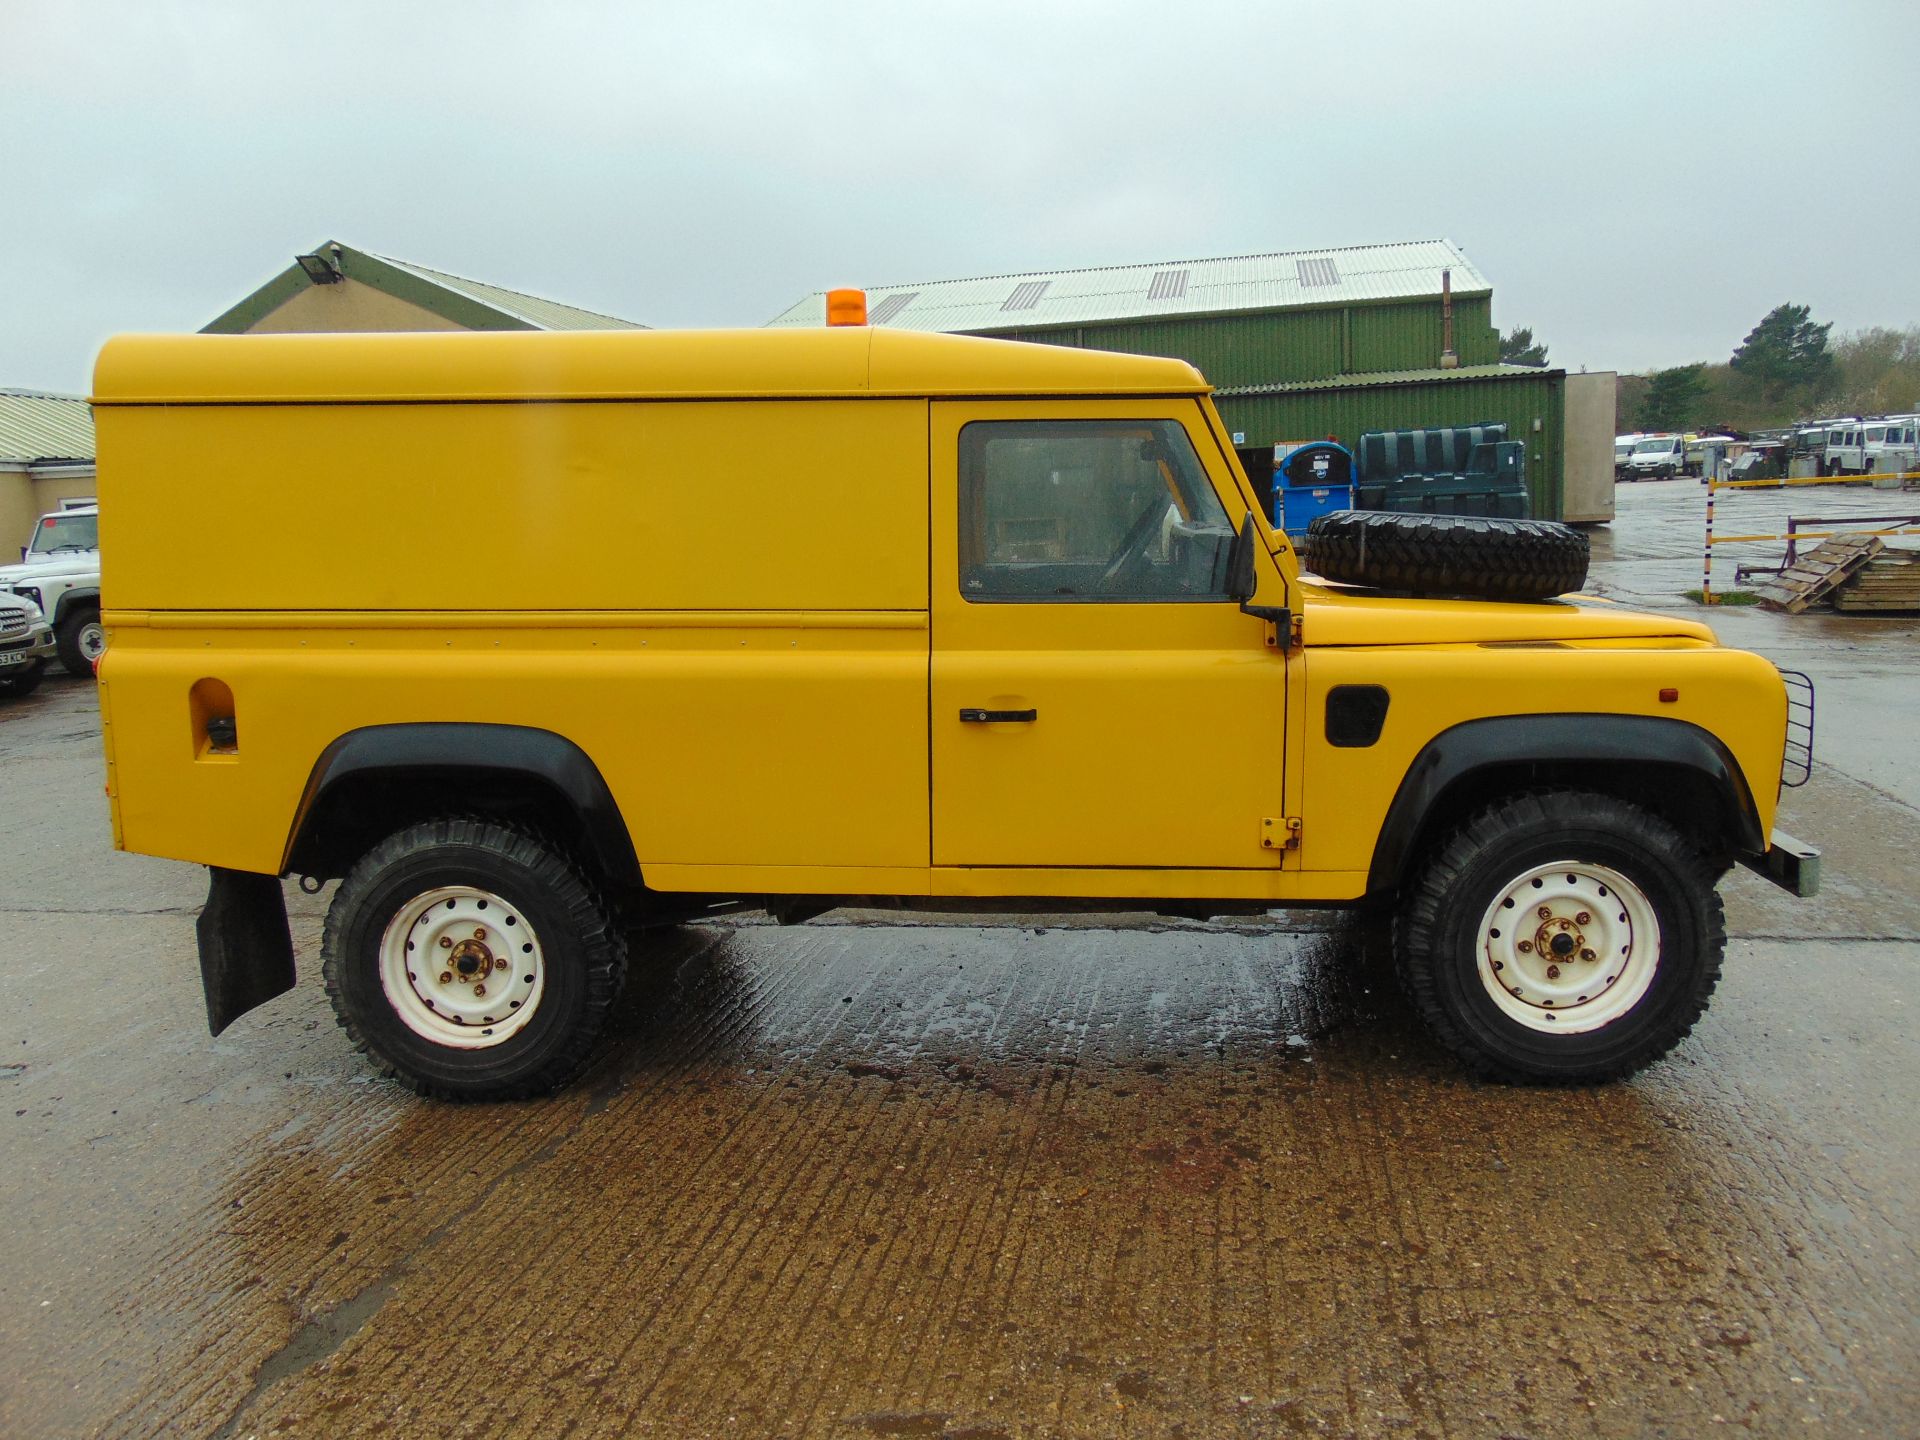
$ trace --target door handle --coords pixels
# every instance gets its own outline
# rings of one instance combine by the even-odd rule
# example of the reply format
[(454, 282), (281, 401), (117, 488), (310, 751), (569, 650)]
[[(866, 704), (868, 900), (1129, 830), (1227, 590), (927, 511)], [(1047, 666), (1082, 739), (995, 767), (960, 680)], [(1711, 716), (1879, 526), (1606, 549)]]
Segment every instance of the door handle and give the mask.
[(1037, 709), (1013, 710), (995, 710), (975, 708), (962, 708), (959, 712), (959, 718), (962, 722), (977, 723), (1033, 722), (1037, 719)]

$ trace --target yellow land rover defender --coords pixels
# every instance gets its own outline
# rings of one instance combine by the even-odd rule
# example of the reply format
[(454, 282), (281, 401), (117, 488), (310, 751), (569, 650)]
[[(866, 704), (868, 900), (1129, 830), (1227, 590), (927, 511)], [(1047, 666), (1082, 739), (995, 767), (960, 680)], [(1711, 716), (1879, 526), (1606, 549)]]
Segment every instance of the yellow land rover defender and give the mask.
[(838, 905), (1233, 913), (1312, 904), (1393, 906), (1408, 992), (1440, 1041), (1483, 1076), (1578, 1083), (1628, 1074), (1683, 1038), (1715, 987), (1725, 941), (1716, 880), (1737, 859), (1811, 894), (1816, 854), (1771, 830), (1788, 744), (1789, 692), (1778, 670), (1690, 621), (1546, 595), (1581, 584), (1585, 542), (1558, 527), (1376, 515), (1328, 526), (1311, 581), (1239, 468), (1200, 374), (1179, 361), (850, 326), (815, 331), (117, 338), (100, 355), (95, 386), (107, 650), (99, 671), (116, 845), (211, 867), (199, 945), (212, 1031), (295, 983), (281, 877), (339, 881), (321, 947), (326, 987), (352, 1041), (420, 1092), (451, 1098), (523, 1097), (562, 1085), (584, 1065), (622, 980), (628, 944), (651, 925), (750, 906), (796, 921)]

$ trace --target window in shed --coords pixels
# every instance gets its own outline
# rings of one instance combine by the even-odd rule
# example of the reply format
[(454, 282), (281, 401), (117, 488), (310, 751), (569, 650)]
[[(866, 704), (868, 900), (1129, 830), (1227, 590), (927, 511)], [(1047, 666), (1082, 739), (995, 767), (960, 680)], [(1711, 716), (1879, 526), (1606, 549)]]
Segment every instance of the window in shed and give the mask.
[(1033, 309), (1049, 287), (1051, 281), (1030, 281), (1019, 284), (1003, 304), (1002, 311), (1028, 310)]
[(1340, 278), (1335, 262), (1329, 256), (1310, 259), (1301, 259), (1296, 261), (1298, 281), (1302, 287), (1322, 287), (1339, 284)]

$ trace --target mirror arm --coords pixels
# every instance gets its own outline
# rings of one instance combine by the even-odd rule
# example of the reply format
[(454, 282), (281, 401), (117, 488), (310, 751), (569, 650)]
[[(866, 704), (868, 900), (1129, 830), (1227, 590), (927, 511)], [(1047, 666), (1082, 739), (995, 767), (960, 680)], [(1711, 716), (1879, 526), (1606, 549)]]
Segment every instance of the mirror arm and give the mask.
[(1253, 604), (1252, 597), (1255, 589), (1253, 548), (1255, 541), (1255, 530), (1252, 512), (1248, 511), (1236, 533), (1228, 569), (1228, 588), (1232, 597), (1238, 599), (1241, 612), (1275, 625), (1283, 640), (1290, 634), (1292, 619), (1290, 608)]

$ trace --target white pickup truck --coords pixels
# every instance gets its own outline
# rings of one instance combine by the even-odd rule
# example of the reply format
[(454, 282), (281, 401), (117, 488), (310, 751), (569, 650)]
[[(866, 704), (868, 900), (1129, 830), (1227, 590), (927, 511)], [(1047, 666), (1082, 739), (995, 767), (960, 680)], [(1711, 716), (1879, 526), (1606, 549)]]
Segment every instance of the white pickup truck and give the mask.
[(75, 505), (40, 517), (20, 564), (0, 566), (0, 594), (13, 593), (32, 602), (51, 624), (59, 661), (72, 676), (91, 677), (93, 664), (106, 645), (100, 614), (100, 571), (97, 504)]

